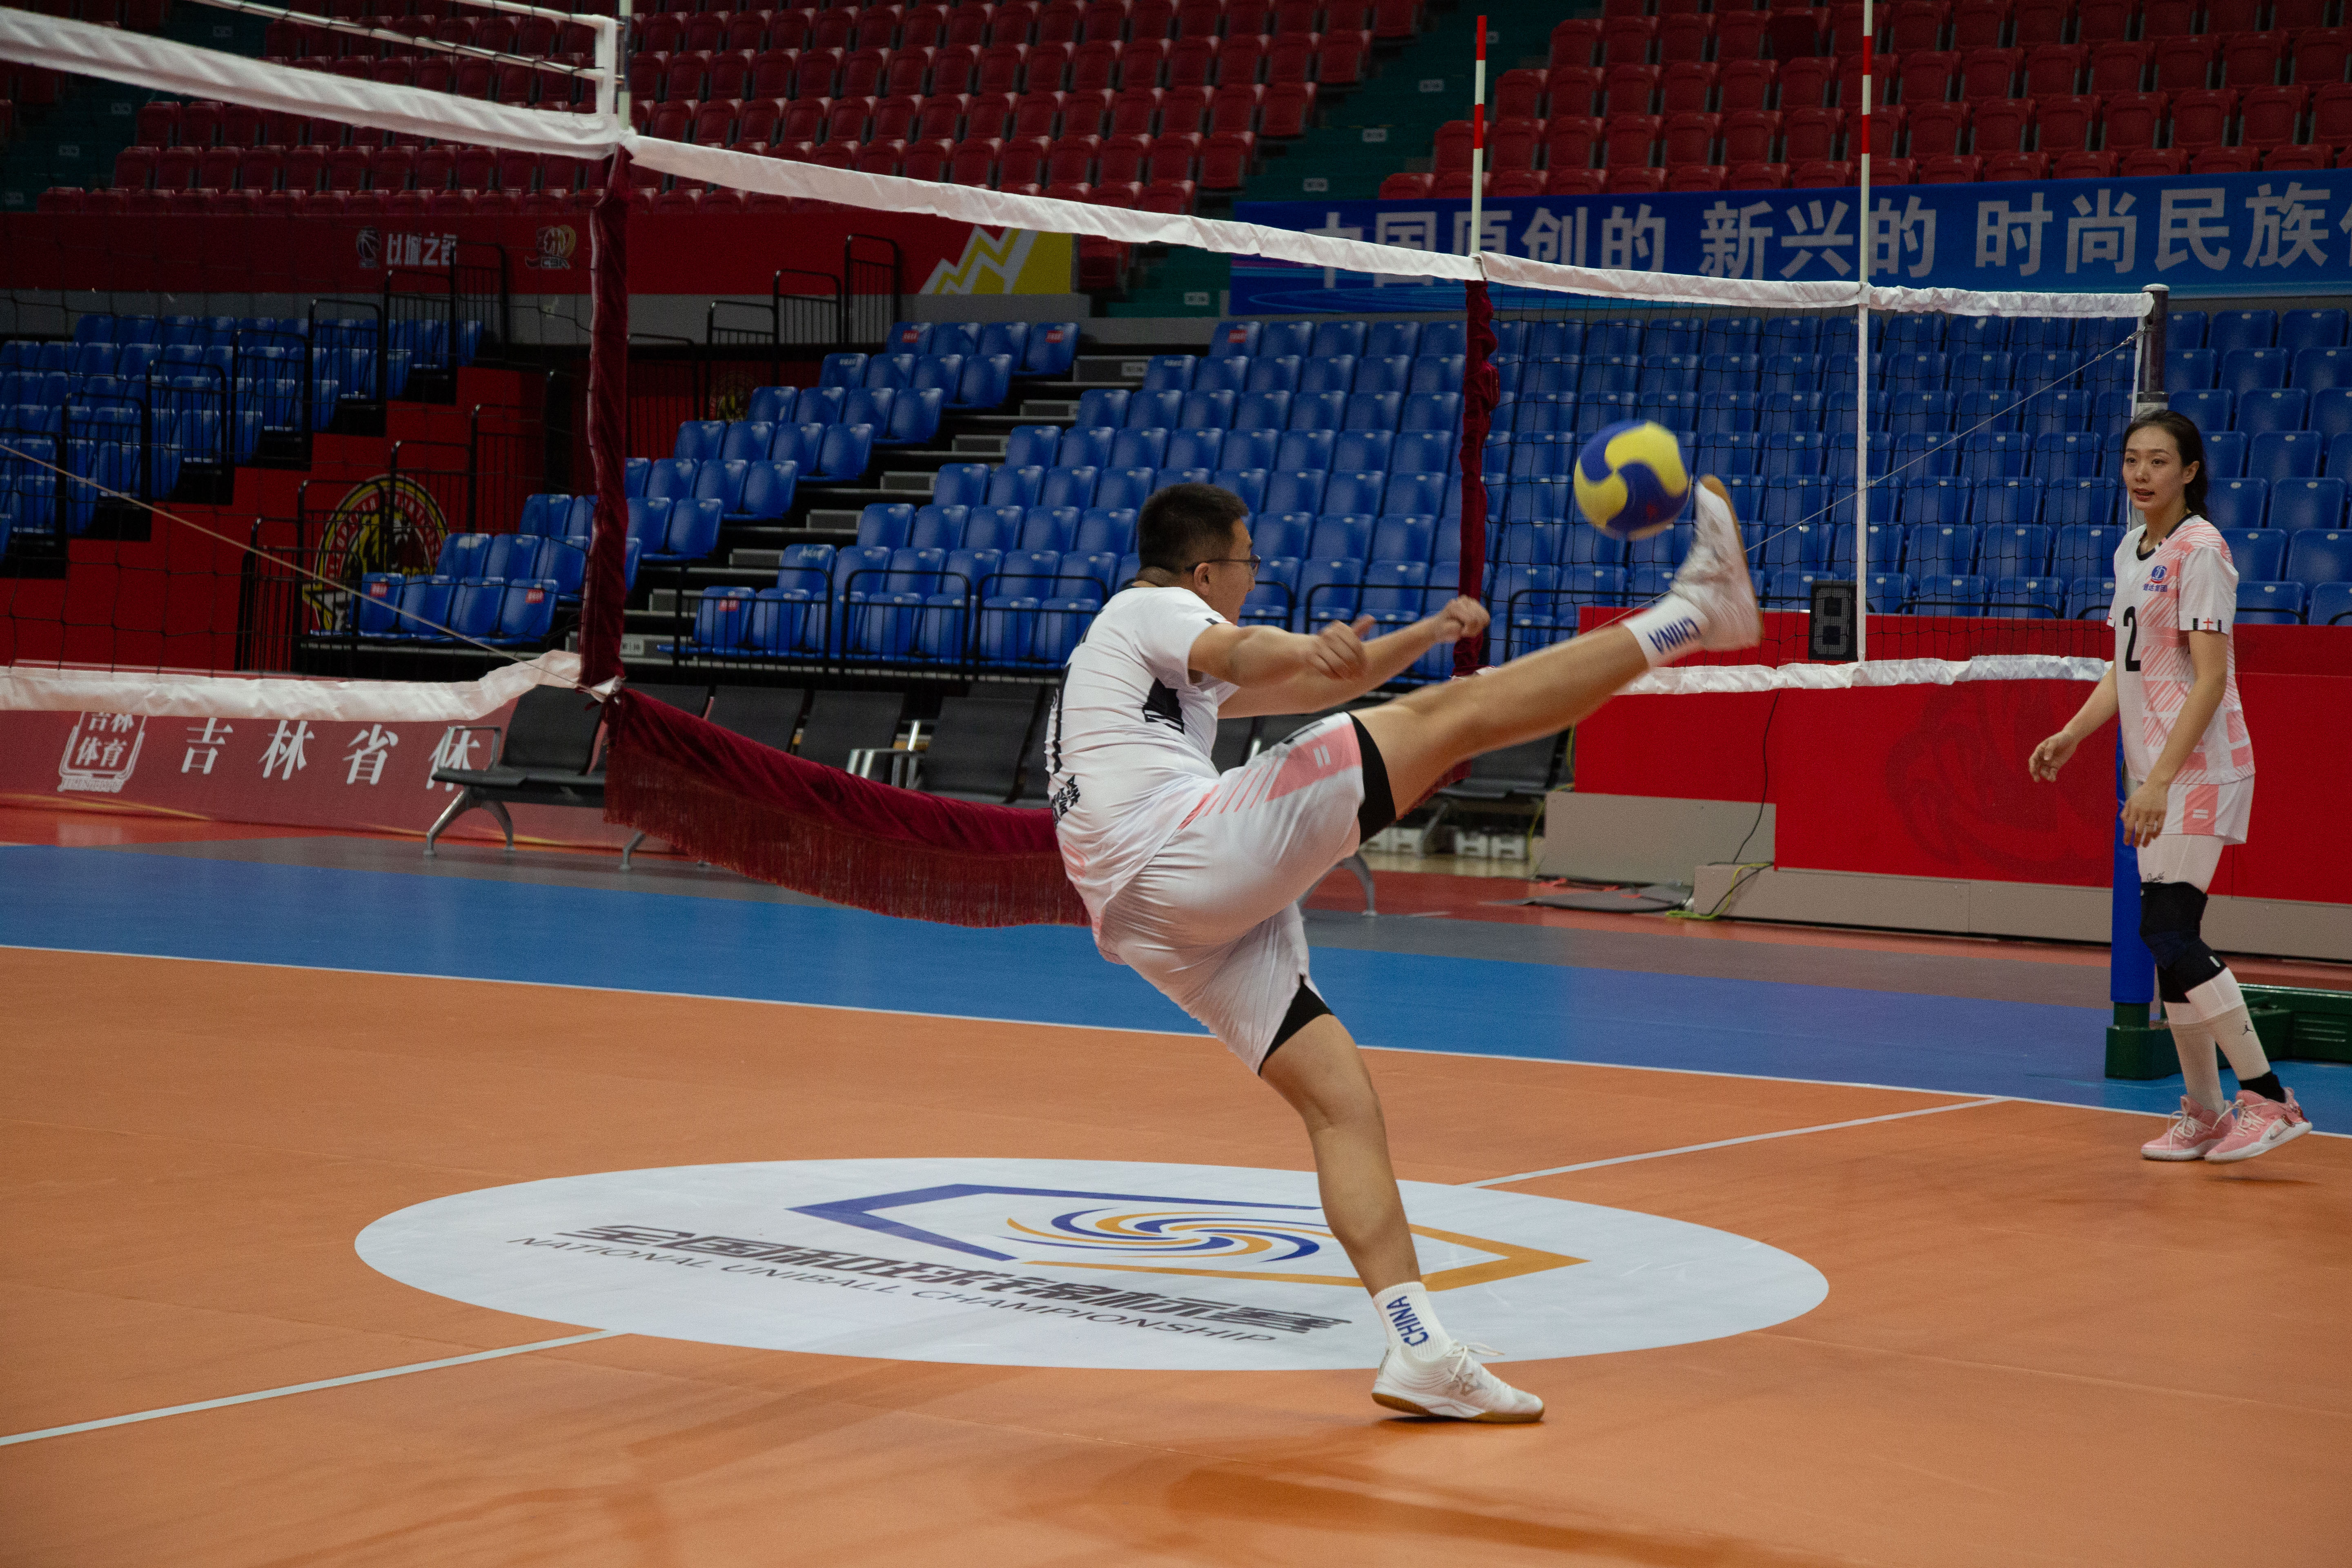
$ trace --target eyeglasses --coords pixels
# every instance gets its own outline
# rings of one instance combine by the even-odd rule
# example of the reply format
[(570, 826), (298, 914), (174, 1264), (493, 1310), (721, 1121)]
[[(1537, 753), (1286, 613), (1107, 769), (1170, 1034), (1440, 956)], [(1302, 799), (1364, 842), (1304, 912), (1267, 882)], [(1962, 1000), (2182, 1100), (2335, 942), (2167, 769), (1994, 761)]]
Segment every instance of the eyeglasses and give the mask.
[(1251, 570), (1255, 578), (1263, 563), (1263, 558), (1255, 553), (1244, 557), (1214, 558), (1198, 563), (1197, 564), (1239, 563), (1247, 565)]

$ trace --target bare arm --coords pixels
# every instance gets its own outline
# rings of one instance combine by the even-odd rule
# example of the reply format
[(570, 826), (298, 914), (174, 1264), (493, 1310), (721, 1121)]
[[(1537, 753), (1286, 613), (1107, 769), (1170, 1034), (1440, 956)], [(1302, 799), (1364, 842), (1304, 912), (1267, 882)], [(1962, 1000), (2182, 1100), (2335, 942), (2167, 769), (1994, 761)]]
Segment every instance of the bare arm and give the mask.
[(2150, 842), (2161, 833), (2169, 786), (2203, 736), (2225, 693), (2229, 661), (2229, 633), (2191, 631), (2187, 634), (2194, 677), (2190, 691), (2171, 728), (2166, 747), (2151, 766), (2150, 773), (2126, 803), (2122, 815), (2126, 837), (2137, 847)]
[[(1247, 689), (1226, 702), (1220, 710), (1223, 717), (1245, 717), (1261, 714), (1314, 712), (1341, 705), (1381, 687), (1404, 672), (1433, 647), (1454, 642), (1485, 630), (1488, 612), (1475, 600), (1458, 597), (1435, 616), (1360, 645), (1365, 657), (1362, 670), (1340, 679), (1315, 671), (1304, 671), (1278, 683)], [(1359, 620), (1352, 631), (1358, 637), (1370, 623)]]
[(2029, 757), (2029, 776), (2042, 782), (2053, 782), (2081, 742), (2116, 716), (2118, 709), (2115, 669), (2111, 663), (2099, 682), (2074, 715), (2061, 731), (2042, 742)]

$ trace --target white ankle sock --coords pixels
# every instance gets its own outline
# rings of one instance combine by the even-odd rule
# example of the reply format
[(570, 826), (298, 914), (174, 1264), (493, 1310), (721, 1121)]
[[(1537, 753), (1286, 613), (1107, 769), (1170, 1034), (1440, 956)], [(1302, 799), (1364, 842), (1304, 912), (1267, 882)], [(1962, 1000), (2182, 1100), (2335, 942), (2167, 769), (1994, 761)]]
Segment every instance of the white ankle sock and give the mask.
[(1453, 1341), (1436, 1317), (1423, 1284), (1414, 1280), (1377, 1293), (1372, 1298), (1391, 1349), (1413, 1361), (1424, 1363), (1436, 1361), (1454, 1348)]
[(2185, 1011), (2175, 1011), (2168, 1004), (2167, 1015), (2183, 1071), (2185, 1096), (2210, 1113), (2219, 1114), (2227, 1102), (2222, 1095), (2213, 1037), (2205, 1024)]
[(1617, 623), (1632, 633), (1644, 653), (1648, 664), (1654, 668), (1673, 662), (1700, 649), (1701, 620), (1696, 610), (1685, 600), (1671, 595)]

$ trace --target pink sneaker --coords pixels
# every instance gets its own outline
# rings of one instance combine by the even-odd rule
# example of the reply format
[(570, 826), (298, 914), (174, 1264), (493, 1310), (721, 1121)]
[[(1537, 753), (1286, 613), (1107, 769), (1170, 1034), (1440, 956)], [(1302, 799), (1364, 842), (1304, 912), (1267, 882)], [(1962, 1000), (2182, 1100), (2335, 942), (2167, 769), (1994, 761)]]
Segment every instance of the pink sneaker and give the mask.
[(2256, 1157), (2310, 1131), (2310, 1124), (2289, 1089), (2284, 1104), (2242, 1089), (2231, 1110), (2231, 1124), (2225, 1137), (2203, 1156), (2210, 1162), (2231, 1163)]
[(2207, 1158), (2207, 1152), (2223, 1141), (2230, 1130), (2230, 1111), (2212, 1112), (2184, 1096), (2179, 1114), (2162, 1135), (2141, 1145), (2144, 1159), (2179, 1162)]

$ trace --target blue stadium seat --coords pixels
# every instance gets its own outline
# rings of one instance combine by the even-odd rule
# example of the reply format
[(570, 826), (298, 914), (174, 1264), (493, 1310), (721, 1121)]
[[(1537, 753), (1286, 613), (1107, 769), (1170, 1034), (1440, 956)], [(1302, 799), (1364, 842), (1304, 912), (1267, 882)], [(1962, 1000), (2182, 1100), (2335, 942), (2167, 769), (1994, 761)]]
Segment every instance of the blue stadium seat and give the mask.
[(1302, 392), (1293, 396), (1287, 429), (1323, 429), (1337, 432), (1344, 424), (1349, 395), (1338, 392), (1309, 393)]
[(1391, 515), (1379, 519), (1372, 534), (1369, 553), (1374, 562), (1405, 562), (1426, 563), (1431, 557), (1435, 522), (1432, 516)]
[(1222, 468), (1214, 471), (1212, 482), (1236, 494), (1254, 512), (1262, 507), (1269, 471), (1262, 468), (1242, 469)]
[(698, 469), (693, 499), (719, 500), (723, 513), (739, 510), (749, 464), (743, 459), (713, 458), (704, 461)]
[[(397, 613), (402, 595), (404, 580), (398, 574), (364, 574), (361, 580), (361, 593), (356, 602), (353, 630), (359, 637), (379, 638), (399, 633), (403, 629)], [(0, 534), (0, 542), (5, 542), (5, 534)]]
[(2315, 626), (2338, 626), (2352, 625), (2352, 580), (2321, 584), (2312, 588), (2305, 616), (2306, 623)]
[(1365, 560), (1368, 556), (1374, 519), (1365, 514), (1324, 513), (1318, 516), (1308, 534), (1306, 558)]
[(893, 323), (884, 336), (884, 342), (888, 352), (919, 355), (929, 353), (934, 332), (932, 324), (903, 321)]
[(1063, 427), (1048, 425), (1017, 426), (1007, 433), (1003, 461), (1014, 466), (1054, 467), (1056, 462), (1056, 449), (1065, 434)]
[(2251, 390), (2241, 396), (2237, 412), (2237, 428), (2253, 437), (2272, 431), (2300, 431), (2305, 427), (2310, 395), (2297, 388)]
[(974, 353), (966, 359), (953, 395), (948, 399), (949, 407), (969, 411), (993, 410), (1003, 405), (1009, 396), (1015, 362), (1011, 355), (1003, 353)]
[[(1384, 509), (1382, 500), (1389, 479), (1384, 471), (1346, 471), (1335, 470), (1329, 477), (1318, 511), (1343, 514), (1379, 515)], [(1309, 553), (1322, 553), (1318, 549)]]
[(1946, 388), (1957, 394), (1985, 392), (2007, 392), (2011, 384), (2012, 363), (2011, 354), (2001, 351), (1959, 351), (1948, 340)]
[(1972, 570), (1976, 546), (1975, 530), (1966, 525), (1921, 522), (1910, 525), (1905, 551), (1905, 570), (1915, 578), (1922, 581), (1934, 576), (1965, 574)]
[(1293, 394), (1286, 391), (1255, 391), (1245, 394), (1236, 405), (1233, 426), (1235, 430), (1251, 429), (1280, 430), (1288, 425)]
[(1414, 393), (1407, 395), (1402, 405), (1399, 426), (1401, 432), (1434, 431), (1451, 435), (1458, 429), (1461, 395), (1450, 393)]
[[(865, 353), (841, 352), (825, 354), (822, 362), (818, 384), (849, 389), (862, 385), (869, 357)], [(763, 392), (775, 390), (762, 387)]]
[(1989, 430), (1969, 435), (1962, 443), (1957, 471), (1958, 478), (1980, 484), (2026, 476), (2035, 456), (2034, 444), (2042, 438), (2016, 431)]
[(504, 580), (535, 578), (540, 575), (539, 565), (541, 546), (546, 542), (536, 536), (515, 534), (492, 535), (478, 572), (470, 575)]
[(1899, 480), (1911, 481), (1930, 478), (1949, 478), (1955, 474), (1960, 448), (1948, 434), (1910, 434), (1895, 432), (1891, 474)]
[(856, 543), (860, 546), (880, 546), (890, 550), (907, 546), (915, 511), (913, 505), (907, 503), (868, 503), (862, 509), (856, 528)]
[(1178, 390), (1186, 392), (1192, 389), (1195, 357), (1190, 354), (1159, 354), (1148, 359), (1141, 389), (1145, 391)]
[(1750, 389), (1703, 393), (1696, 428), (1702, 437), (1716, 434), (1751, 433), (1759, 428), (1765, 395)]
[(2335, 529), (2301, 531), (2293, 535), (2287, 552), (2284, 577), (2308, 584), (2352, 581), (2352, 533)]
[(1088, 429), (1105, 426), (1117, 427), (1123, 426), (1130, 395), (1127, 389), (1094, 387), (1081, 393), (1074, 421), (1076, 428)]
[[(2102, 479), (2052, 479), (2045, 488), (2042, 522), (2053, 527), (2082, 524), (2105, 526), (2115, 522), (2119, 491), (2114, 483)], [(2137, 523), (2136, 512), (2131, 521)]]
[(1200, 358), (1194, 363), (1190, 390), (1196, 393), (1229, 392), (1236, 397), (1247, 389), (1246, 381), (1253, 362), (1244, 357)]
[(840, 423), (842, 410), (849, 393), (845, 388), (829, 386), (803, 387), (795, 402), (792, 421), (799, 425)]
[(2300, 624), (2306, 586), (2296, 581), (2256, 581), (2242, 577), (2238, 589), (2235, 620), (2239, 624)]
[(2233, 566), (2242, 580), (2272, 580), (2281, 578), (2288, 536), (2277, 528), (2222, 529)]
[(2209, 488), (2205, 514), (2216, 527), (2227, 530), (2262, 527), (2270, 489), (2266, 481), (2257, 479), (2214, 479)]
[[(955, 406), (962, 385), (966, 365), (965, 356), (960, 353), (919, 355), (907, 386), (916, 390), (934, 390), (941, 393), (950, 406)], [(807, 419), (807, 398), (804, 393), (800, 410), (800, 418)]]
[(1990, 588), (1990, 581), (1981, 575), (1963, 574), (1930, 574), (1916, 576), (1916, 584), (1910, 603), (1910, 613), (1946, 616), (1977, 616), (1985, 614)]
[(1034, 504), (1049, 507), (1086, 508), (1092, 505), (1099, 476), (1098, 470), (1091, 467), (1056, 467), (1045, 470), (1036, 494)]
[(1096, 491), (1095, 504), (1110, 509), (1139, 509), (1151, 493), (1155, 483), (1156, 470), (1139, 467), (1108, 468), (1099, 475)]
[(673, 458), (697, 462), (704, 458), (718, 456), (726, 430), (726, 422), (719, 420), (695, 420), (681, 423), (674, 444)]
[(672, 502), (664, 536), (658, 546), (650, 542), (644, 544), (640, 559), (650, 563), (674, 563), (705, 559), (716, 549), (723, 518), (723, 504), (715, 498), (699, 498)]
[(937, 469), (932, 500), (938, 505), (978, 505), (986, 500), (991, 470), (987, 465), (976, 463), (949, 463)]
[(562, 537), (572, 498), (567, 495), (535, 494), (526, 498), (517, 531), (525, 534)]
[(1239, 620), (1244, 625), (1289, 626), (1296, 616), (1296, 589), (1300, 563), (1295, 556), (1264, 557), (1255, 583), (1244, 600)]
[(1244, 395), (1265, 392), (1296, 393), (1299, 388), (1305, 360), (1296, 355), (1276, 356), (1261, 356), (1250, 362), (1241, 390)]
[(1185, 428), (1170, 432), (1163, 452), (1156, 466), (1218, 468), (1226, 432), (1219, 428)]
[(1143, 467), (1159, 468), (1165, 463), (1169, 432), (1163, 429), (1152, 428), (1140, 429), (1129, 428), (1118, 432), (1113, 438), (1106, 463), (1095, 466), (1112, 466), (1123, 468)]
[(1368, 324), (1360, 321), (1323, 321), (1315, 325), (1310, 346), (1306, 352), (1309, 356), (1361, 355), (1368, 332)]
[(1309, 353), (1316, 340), (1315, 322), (1301, 320), (1264, 322), (1255, 353), (1260, 356), (1286, 355), (1303, 357)]
[(1465, 356), (1461, 354), (1420, 358), (1412, 361), (1404, 384), (1401, 389), (1408, 394), (1427, 393), (1458, 394), (1462, 390)]
[[(861, 384), (875, 388), (887, 387), (896, 390), (911, 389), (919, 356), (910, 353), (877, 353), (870, 357)], [(784, 405), (785, 412), (776, 417), (788, 417), (793, 405), (788, 400)]]
[[(898, 389), (859, 389), (849, 391), (843, 402), (837, 422), (845, 424), (866, 424), (879, 433), (890, 429), (896, 402), (901, 395)], [(910, 391), (906, 395), (918, 395)]]
[(2248, 478), (2268, 481), (2315, 477), (2318, 474), (2325, 438), (2315, 432), (2273, 430), (2255, 436), (2252, 441), (2245, 471)]
[(490, 548), (490, 536), (480, 531), (449, 535), (444, 540), (436, 566), (436, 574), (451, 578), (478, 578), (483, 575), (482, 566)]
[(1322, 511), (1322, 496), (1328, 476), (1319, 469), (1276, 469), (1270, 474), (1264, 509), (1276, 513), (1304, 512), (1314, 513)]
[(1071, 368), (1079, 342), (1079, 324), (1074, 321), (1040, 321), (1031, 323), (1024, 340), (1022, 366), (1024, 374), (1044, 377), (1066, 376)]
[(941, 505), (934, 503), (917, 507), (907, 538), (909, 548), (935, 548), (952, 552), (961, 545), (969, 509), (962, 505)]
[(2246, 469), (2248, 437), (2242, 433), (2232, 431), (2202, 432), (2207, 477), (2210, 479), (2244, 477)]
[(1124, 424), (1126, 429), (1168, 429), (1178, 426), (1185, 394), (1174, 391), (1136, 392), (1129, 398)]
[(2074, 579), (2069, 584), (2066, 616), (2070, 619), (2105, 622), (2109, 619), (2116, 585), (2115, 579), (2100, 574), (2090, 574)]
[(760, 461), (748, 465), (738, 510), (733, 515), (754, 521), (775, 521), (790, 514), (797, 484), (797, 467), (796, 463)]
[(1269, 468), (1276, 470), (1329, 470), (1338, 438), (1338, 432), (1327, 430), (1296, 430), (1283, 433), (1276, 443)]
[(508, 581), (499, 598), (496, 634), (486, 640), (496, 646), (529, 646), (545, 641), (550, 634), (553, 614), (561, 597), (560, 584), (551, 579)]
[[(2212, 388), (2219, 384), (2219, 354), (2208, 349), (2168, 346), (2165, 356), (2166, 388), (2176, 391)], [(2173, 341), (2168, 330), (2168, 343)]]
[(1971, 391), (1953, 394), (1956, 403), (1956, 424), (1958, 428), (1973, 432), (2014, 432), (2025, 428), (2025, 408), (2011, 392)]
[(1750, 564), (1772, 571), (1790, 569), (1816, 571), (1827, 568), (1831, 538), (1829, 523), (1795, 521), (1769, 528), (1758, 547), (1749, 552)]
[(2095, 432), (2059, 432), (2033, 437), (2032, 475), (2049, 480), (2099, 477), (2107, 437)]
[(1129, 511), (1089, 507), (1083, 511), (1069, 548), (1085, 556), (1106, 552), (1121, 557), (1134, 547), (1137, 518)]
[[(666, 498), (631, 498), (628, 503), (628, 539), (645, 550), (660, 551), (667, 538), (672, 510), (679, 501)], [(691, 500), (690, 497), (678, 499)]]
[(1154, 487), (1155, 492), (1176, 485), (1191, 483), (1208, 484), (1213, 479), (1213, 471), (1206, 468), (1179, 468), (1171, 467), (1155, 469)]
[(873, 430), (869, 425), (835, 425), (828, 426), (813, 470), (803, 464), (800, 482), (805, 484), (851, 484), (862, 480), (871, 462)]
[(1221, 448), (1221, 465), (1223, 468), (1261, 469), (1271, 468), (1277, 446), (1283, 433), (1274, 428), (1242, 426), (1238, 424), (1226, 437)]
[(2203, 346), (2222, 353), (2237, 351), (2268, 349), (2273, 344), (2277, 323), (2276, 312), (2269, 310), (2250, 310), (2212, 313), (2210, 317)]
[(703, 588), (696, 607), (691, 646), (698, 649), (724, 653), (744, 649), (750, 636), (755, 590), (744, 586), (713, 586)]
[(2234, 417), (2235, 394), (2227, 390), (2198, 388), (2170, 391), (2168, 395), (2168, 405), (2174, 411), (2184, 415), (2197, 424), (2201, 434), (2231, 429)]
[(2347, 481), (2340, 478), (2284, 480), (2271, 486), (2270, 526), (2277, 530), (2333, 529), (2343, 527)]
[(2048, 576), (2010, 575), (1998, 578), (1992, 583), (1983, 613), (1997, 618), (2034, 618), (2055, 619), (2062, 617), (2066, 607), (2067, 585), (2062, 579)]
[(747, 460), (766, 459), (774, 437), (775, 427), (773, 422), (743, 420), (729, 423), (716, 455), (723, 458)]
[(1976, 572), (1992, 578), (2039, 578), (2052, 572), (2052, 531), (2037, 524), (2008, 527), (1980, 527)]
[(1196, 389), (1186, 395), (1179, 409), (1179, 425), (1187, 427), (1227, 428), (1233, 424), (1238, 403), (1239, 392), (1229, 388)]
[(2080, 576), (2105, 576), (2120, 542), (2122, 530), (2116, 527), (2074, 524), (2055, 528), (2052, 574), (2071, 581)]
[(1016, 468), (1000, 465), (992, 470), (987, 489), (983, 498), (984, 504), (1029, 506), (1036, 504), (1044, 478), (1044, 469), (1033, 467)]
[(1352, 390), (1357, 365), (1356, 357), (1346, 353), (1327, 357), (1310, 357), (1301, 364), (1296, 389), (1300, 395), (1328, 392), (1348, 393)]
[(1342, 429), (1393, 433), (1399, 422), (1403, 394), (1395, 391), (1356, 392), (1348, 395), (1341, 420)]
[(1308, 535), (1313, 526), (1313, 512), (1270, 512), (1256, 518), (1252, 524), (1255, 552), (1265, 558), (1297, 558), (1305, 555)]

